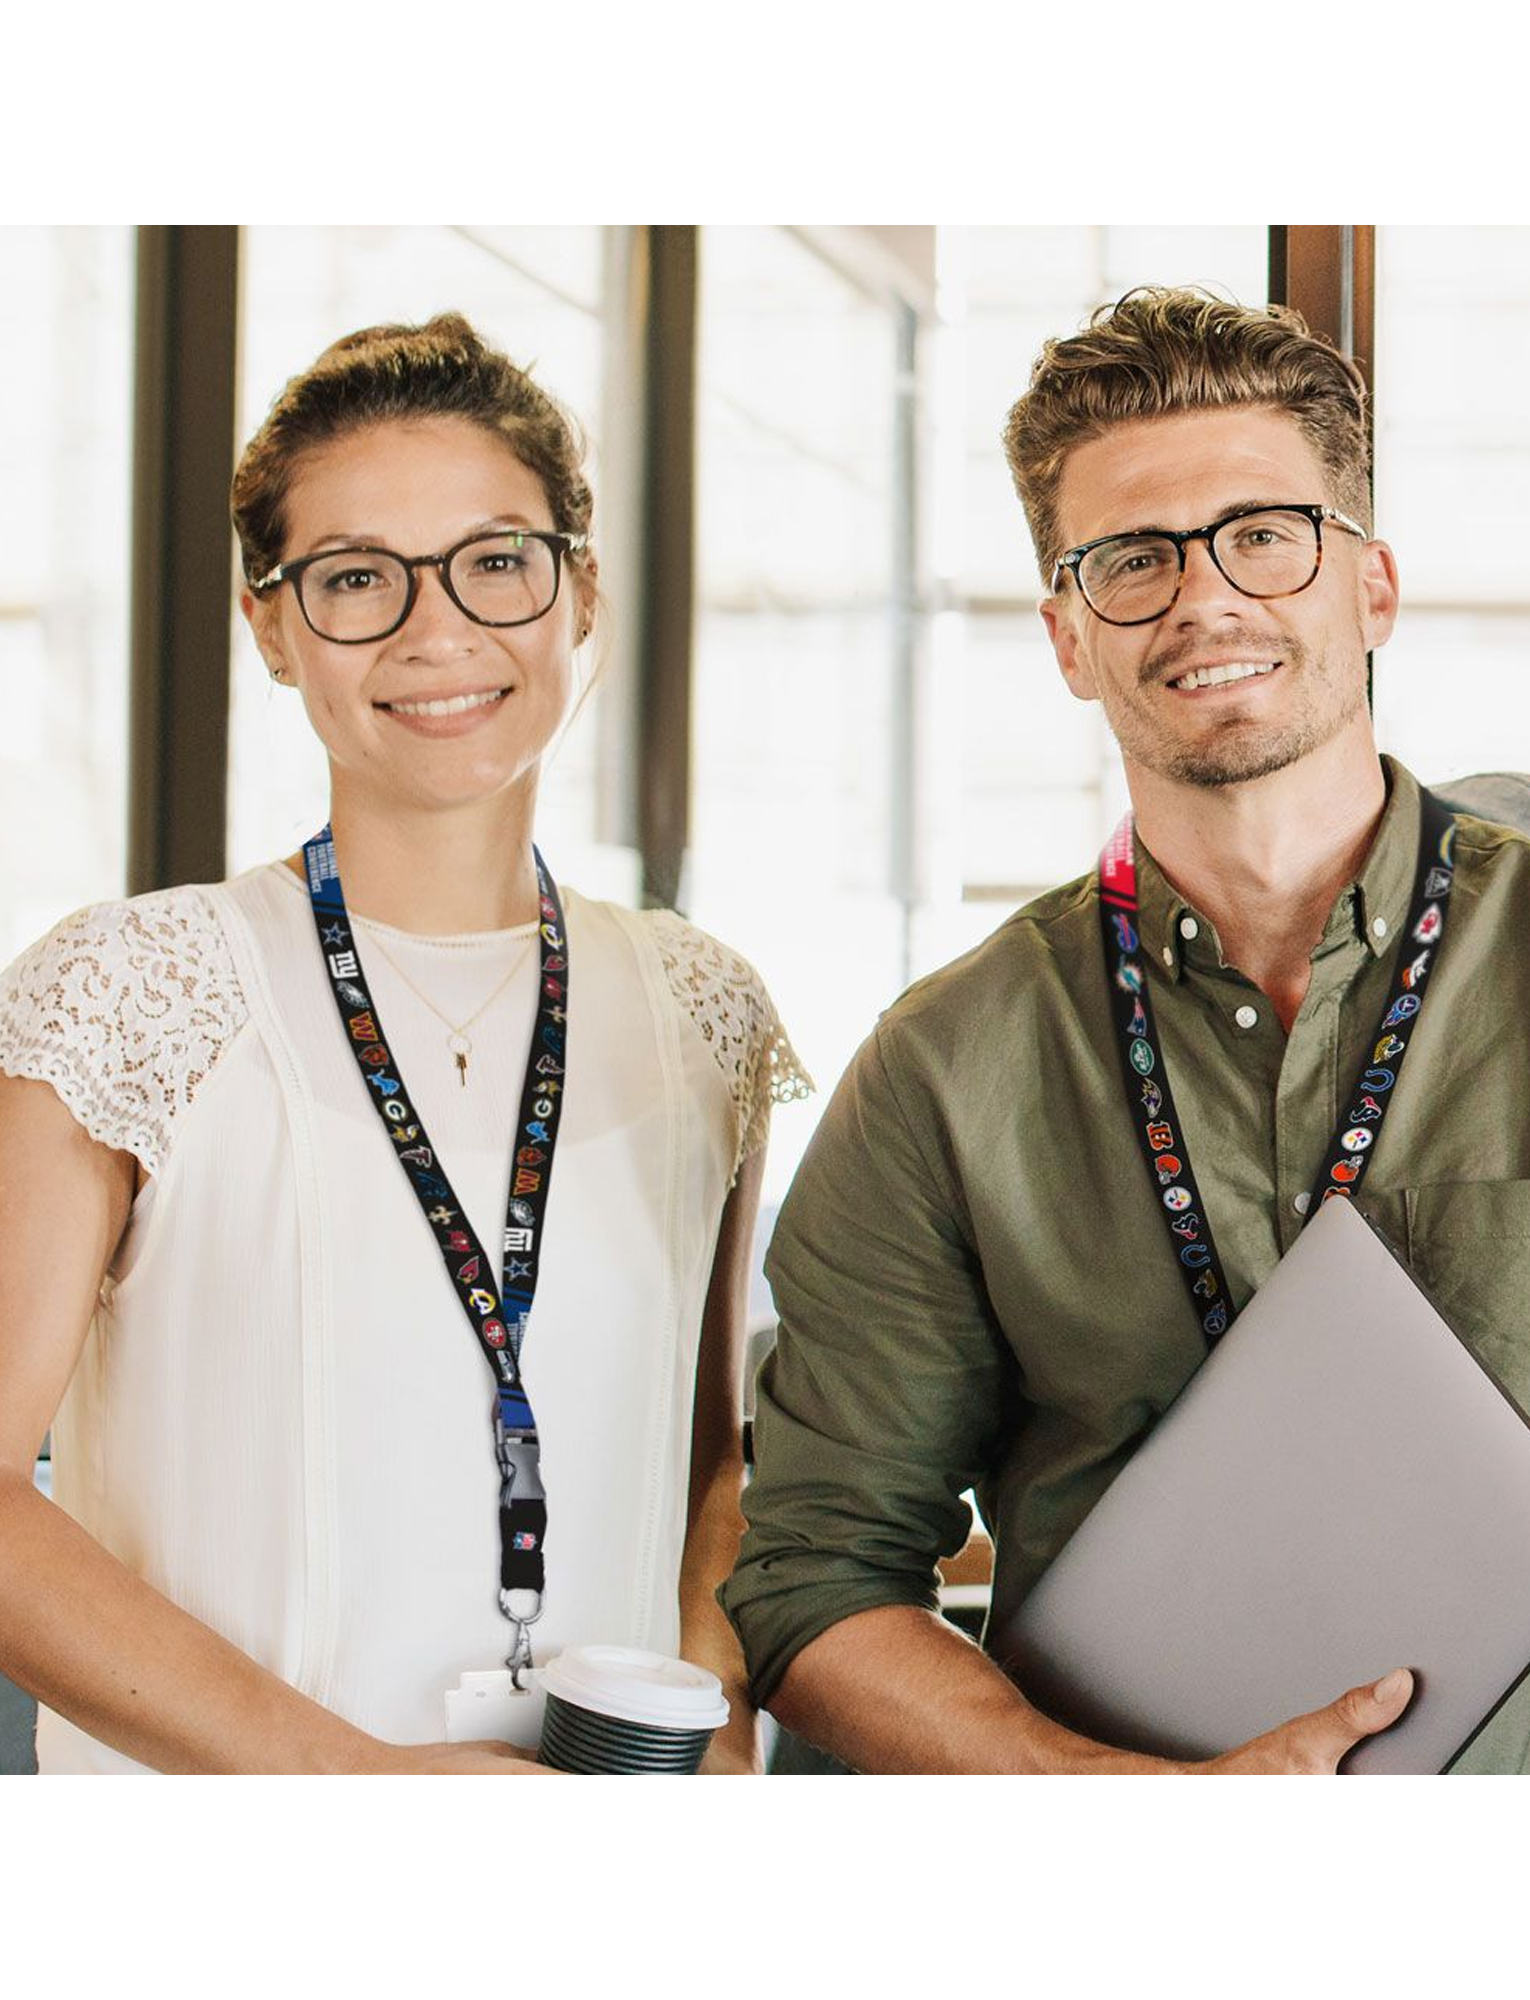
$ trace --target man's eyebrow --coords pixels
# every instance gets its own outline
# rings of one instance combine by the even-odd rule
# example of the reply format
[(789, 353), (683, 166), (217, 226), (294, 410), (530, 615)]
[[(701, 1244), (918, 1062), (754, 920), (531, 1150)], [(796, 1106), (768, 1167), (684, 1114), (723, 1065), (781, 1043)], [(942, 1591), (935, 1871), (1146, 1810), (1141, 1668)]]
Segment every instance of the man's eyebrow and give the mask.
[[(1264, 497), (1252, 497), (1231, 504), (1219, 510), (1204, 526), (1213, 525), (1247, 512), (1282, 509), (1306, 504), (1289, 500)], [(1126, 534), (1147, 533), (1160, 533), (1165, 534), (1194, 532), (1170, 529), (1165, 526), (1144, 526), (1118, 531)]]

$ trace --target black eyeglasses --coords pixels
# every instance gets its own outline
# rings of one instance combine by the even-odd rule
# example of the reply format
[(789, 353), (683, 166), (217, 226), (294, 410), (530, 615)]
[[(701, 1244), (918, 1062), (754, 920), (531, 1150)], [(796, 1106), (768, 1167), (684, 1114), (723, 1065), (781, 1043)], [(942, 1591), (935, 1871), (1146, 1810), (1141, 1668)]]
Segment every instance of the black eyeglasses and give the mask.
[(1176, 602), (1183, 583), (1188, 544), (1203, 539), (1220, 573), (1241, 593), (1258, 599), (1294, 595), (1310, 586), (1321, 569), (1325, 522), (1365, 540), (1368, 532), (1353, 520), (1325, 504), (1241, 508), (1193, 531), (1149, 530), (1103, 537), (1062, 553), (1054, 565), (1051, 588), (1056, 593), (1066, 572), (1072, 573), (1090, 610), (1107, 624), (1127, 626), (1152, 622), (1166, 614)]
[(385, 638), (403, 626), (416, 602), (421, 568), (434, 567), (451, 601), (472, 621), (491, 627), (521, 626), (545, 616), (557, 599), (563, 559), (588, 547), (588, 536), (519, 529), (472, 536), (443, 553), (410, 558), (382, 548), (363, 546), (329, 549), (282, 564), (249, 585), (256, 594), (265, 594), (283, 583), (292, 583), (304, 619), (317, 636), (342, 644), (358, 644)]

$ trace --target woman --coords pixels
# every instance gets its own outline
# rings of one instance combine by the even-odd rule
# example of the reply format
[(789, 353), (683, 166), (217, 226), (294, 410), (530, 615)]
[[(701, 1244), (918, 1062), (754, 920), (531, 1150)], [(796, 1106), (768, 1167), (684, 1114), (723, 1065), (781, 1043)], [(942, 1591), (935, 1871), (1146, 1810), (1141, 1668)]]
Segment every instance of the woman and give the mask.
[[(571, 424), (549, 397), (454, 314), (419, 327), (377, 327), (339, 342), (287, 387), (240, 461), (233, 504), (247, 582), (240, 601), (272, 678), (301, 697), (331, 765), (331, 834), (226, 884), (159, 892), (69, 918), (0, 980), (0, 1119), (7, 1137), (0, 1248), (0, 1668), (38, 1696), (41, 1770), (533, 1770), (540, 1696), (510, 1702), (509, 1744), (444, 1741), (447, 1696), (464, 1673), (544, 1660), (571, 1643), (616, 1642), (681, 1654), (719, 1673), (734, 1709), (707, 1768), (755, 1769), (754, 1728), (733, 1636), (712, 1599), (737, 1547), (742, 1307), (770, 1100), (808, 1088), (752, 969), (669, 912), (637, 916), (570, 891), (532, 849), (539, 765), (563, 722), (598, 604), (589, 497)], [(51, 1424), (58, 1508), (32, 1491), (30, 1465)]]

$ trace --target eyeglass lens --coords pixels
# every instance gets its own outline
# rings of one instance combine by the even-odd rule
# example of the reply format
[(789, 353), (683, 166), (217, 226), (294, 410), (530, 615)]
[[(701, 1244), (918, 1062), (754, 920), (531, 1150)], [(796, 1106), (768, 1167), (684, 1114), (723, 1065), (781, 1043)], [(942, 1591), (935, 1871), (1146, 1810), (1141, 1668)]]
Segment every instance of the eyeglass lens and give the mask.
[[(508, 531), (478, 538), (455, 550), (447, 573), (452, 594), (468, 615), (487, 624), (508, 625), (532, 621), (549, 610), (557, 593), (558, 571), (556, 553), (544, 540)], [(383, 552), (352, 550), (329, 551), (300, 572), (304, 611), (317, 634), (340, 641), (357, 641), (382, 636), (397, 626), (409, 596), (409, 568), (401, 559)]]
[[(1308, 516), (1281, 508), (1238, 516), (1222, 524), (1211, 539), (1212, 552), (1221, 571), (1237, 589), (1253, 597), (1275, 597), (1303, 590), (1316, 574), (1319, 560), (1319, 528)], [(1121, 623), (1145, 622), (1165, 612), (1174, 601), (1180, 577), (1178, 545), (1167, 537), (1150, 533), (1115, 537), (1091, 550), (1079, 564), (1079, 582), (1089, 603), (1102, 617)]]

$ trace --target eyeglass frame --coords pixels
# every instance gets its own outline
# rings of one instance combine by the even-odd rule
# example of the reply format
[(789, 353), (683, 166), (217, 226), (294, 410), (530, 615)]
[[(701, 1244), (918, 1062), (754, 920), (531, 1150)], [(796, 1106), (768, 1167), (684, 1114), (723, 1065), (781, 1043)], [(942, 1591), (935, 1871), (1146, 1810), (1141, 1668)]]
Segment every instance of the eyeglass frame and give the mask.
[[(474, 533), (441, 553), (410, 558), (380, 545), (347, 545), (326, 549), (277, 565), (262, 578), (248, 580), (252, 593), (263, 597), (284, 582), (291, 582), (303, 619), (313, 633), (327, 643), (346, 645), (371, 644), (392, 636), (406, 623), (419, 597), (419, 570), (432, 566), (449, 600), (472, 622), (494, 629), (509, 629), (533, 623), (549, 614), (558, 600), (564, 560), (588, 548), (589, 535), (515, 527)], [(318, 629), (306, 605), (301, 579), (308, 568), (319, 561), (347, 555), (385, 556), (404, 567), (407, 581), (404, 606), (396, 620), (382, 631), (360, 638), (337, 638)], [(500, 540), (512, 534), (541, 542), (552, 551), (554, 566), (554, 594), (543, 609), (525, 618), (502, 620), (483, 618), (463, 603), (451, 581), (450, 566), (460, 552), (480, 541)]]
[[(1062, 553), (1054, 562), (1051, 587), (1054, 595), (1060, 585), (1060, 570), (1071, 573), (1085, 605), (1100, 621), (1121, 629), (1157, 622), (1173, 609), (1183, 588), (1188, 544), (1202, 539), (1217, 570), (1236, 591), (1257, 601), (1272, 601), (1302, 593), (1316, 581), (1324, 560), (1323, 524), (1330, 523), (1367, 541), (1372, 538), (1365, 528), (1332, 506), (1312, 503), (1262, 503), (1243, 506), (1191, 532), (1152, 528), (1121, 531), (1097, 538)], [(1226, 526), (1239, 519), (1268, 512), (1290, 512), (1306, 516), (1315, 529), (1315, 560), (1312, 573), (1304, 583), (1292, 590), (1265, 594), (1249, 591), (1230, 576), (1215, 552), (1214, 537)], [(1090, 552), (1113, 541), (1132, 539), (1148, 535), (1175, 544), (1179, 568), (1172, 597), (1162, 609), (1144, 618), (1121, 620), (1110, 618), (1093, 604), (1079, 574), (1079, 566)]]

